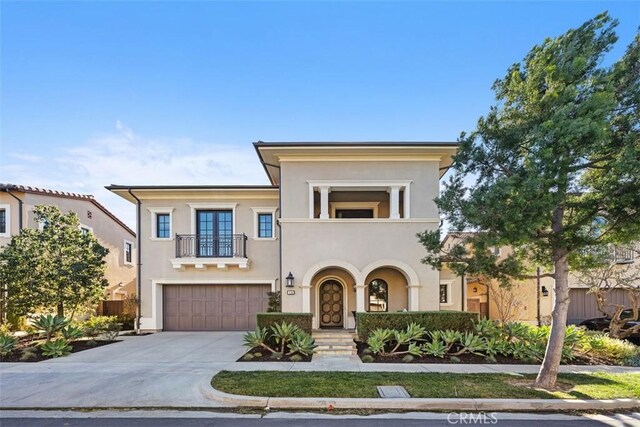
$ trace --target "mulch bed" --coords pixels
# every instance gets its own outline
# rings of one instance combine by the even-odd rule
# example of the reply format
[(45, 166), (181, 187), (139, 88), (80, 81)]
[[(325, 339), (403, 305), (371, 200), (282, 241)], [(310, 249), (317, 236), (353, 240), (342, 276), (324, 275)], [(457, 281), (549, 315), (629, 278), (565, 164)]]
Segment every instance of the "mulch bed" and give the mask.
[[(292, 362), (290, 356), (284, 355), (281, 359), (277, 359), (271, 358), (271, 353), (267, 350), (259, 348), (253, 348), (246, 353), (237, 360), (237, 362)], [(300, 360), (296, 360), (296, 362), (309, 362), (312, 360), (312, 356), (307, 356), (299, 355), (303, 358)], [(258, 357), (253, 357), (252, 359), (246, 360), (244, 358), (246, 354), (254, 354), (259, 353), (262, 355)]]
[[(384, 356), (369, 354), (374, 358), (374, 362), (368, 363), (408, 363), (431, 364), (511, 364), (515, 365), (538, 364), (499, 355), (495, 357), (495, 362), (484, 357), (473, 354), (466, 353), (455, 357), (460, 360), (453, 361), (447, 355), (443, 358), (428, 356), (415, 357), (411, 362), (406, 362), (402, 360), (405, 354), (397, 356)], [(363, 351), (368, 347), (365, 343), (356, 341), (358, 355), (361, 359), (364, 356)], [(588, 361), (576, 357), (570, 364), (573, 365), (589, 365)], [(400, 350), (407, 350), (401, 347)]]
[[(38, 362), (43, 360), (47, 360), (52, 358), (43, 355), (39, 347), (34, 345), (29, 345), (20, 347), (8, 355), (0, 358), (0, 362)], [(121, 341), (121, 340), (110, 341), (102, 340), (96, 340), (92, 341), (88, 340), (81, 340), (70, 343), (72, 349), (71, 353), (75, 353), (91, 349)], [(23, 360), (22, 361), (24, 350), (31, 350), (33, 357)]]

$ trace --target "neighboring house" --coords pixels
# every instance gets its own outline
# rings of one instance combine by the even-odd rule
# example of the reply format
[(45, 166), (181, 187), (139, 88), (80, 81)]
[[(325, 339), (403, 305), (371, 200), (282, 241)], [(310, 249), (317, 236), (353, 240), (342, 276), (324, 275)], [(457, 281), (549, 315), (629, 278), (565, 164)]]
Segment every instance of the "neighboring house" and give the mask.
[(272, 185), (266, 186), (131, 186), (111, 185), (107, 189), (138, 205), (138, 248), (141, 253), (139, 271), (141, 330), (247, 330), (255, 327), (255, 314), (267, 308), (267, 292), (282, 290), (282, 311), (314, 313), (313, 328), (355, 328), (355, 311), (439, 310), (439, 272), (421, 263), (425, 251), (416, 238), (418, 232), (438, 229), (440, 222), (438, 210), (433, 200), (438, 195), (440, 179), (450, 165), (457, 143), (273, 143), (257, 142), (254, 146)]
[(135, 233), (113, 214), (91, 196), (11, 184), (0, 184), (0, 247), (9, 243), (12, 236), (18, 234), (22, 228), (38, 228), (42, 226), (36, 221), (33, 210), (36, 205), (55, 205), (64, 213), (72, 211), (78, 215), (82, 230), (94, 234), (102, 246), (106, 247), (110, 251), (106, 258), (106, 271), (105, 276), (108, 282), (108, 286), (105, 290), (105, 298), (113, 300), (120, 300), (135, 294), (136, 273), (135, 262)]
[[(548, 277), (513, 282), (511, 291), (501, 288), (496, 281), (490, 281), (484, 278), (465, 276), (458, 276), (444, 264), (441, 274), (441, 303), (441, 309), (472, 311), (490, 319), (501, 320), (506, 312), (511, 315), (510, 321), (520, 321), (532, 324), (545, 324), (549, 323), (554, 303), (554, 280)], [(587, 293), (587, 288), (579, 283), (579, 276), (574, 272), (570, 272), (569, 278), (570, 296), (570, 303), (567, 322), (571, 324), (576, 324), (588, 318), (601, 317), (602, 313), (598, 311), (594, 295)], [(630, 248), (622, 247), (611, 247), (612, 260), (621, 265), (640, 262), (639, 254)], [(608, 293), (609, 302), (630, 306), (625, 291), (616, 289)], [(467, 232), (451, 232), (446, 235), (443, 241), (445, 249), (464, 238)], [(499, 257), (507, 257), (510, 251), (509, 247), (495, 248), (495, 254)], [(535, 275), (535, 269), (531, 274)]]

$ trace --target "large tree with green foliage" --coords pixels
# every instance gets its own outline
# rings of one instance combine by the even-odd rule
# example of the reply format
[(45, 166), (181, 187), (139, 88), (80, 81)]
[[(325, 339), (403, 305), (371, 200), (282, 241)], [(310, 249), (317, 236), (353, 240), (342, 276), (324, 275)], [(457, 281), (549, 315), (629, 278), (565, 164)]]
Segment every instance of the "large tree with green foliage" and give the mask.
[[(476, 130), (459, 138), (460, 146), (453, 165), (453, 173), (436, 202), (454, 230), (478, 231), (463, 237), (459, 243), (445, 250), (438, 232), (425, 232), (419, 236), (428, 253), (423, 262), (439, 268), (446, 262), (456, 271), (493, 277), (506, 284), (511, 280), (531, 277), (535, 266), (547, 266), (545, 275), (555, 278), (555, 304), (552, 315), (552, 328), (544, 360), (536, 382), (538, 386), (550, 388), (555, 385), (565, 332), (569, 300), (568, 275), (570, 267), (591, 250), (607, 244), (628, 242), (640, 237), (640, 33), (636, 36), (624, 55), (611, 66), (602, 66), (603, 58), (617, 40), (615, 29), (617, 22), (604, 13), (558, 37), (548, 39), (533, 48), (522, 61), (511, 66), (504, 77), (493, 84), (497, 100), (486, 116), (479, 119)], [(513, 247), (513, 253), (499, 260), (489, 248), (506, 245)]]
[(9, 313), (19, 316), (25, 315), (39, 309), (54, 310), (63, 317), (66, 311), (73, 313), (84, 304), (97, 301), (102, 295), (107, 282), (104, 276), (106, 265), (104, 259), (108, 252), (91, 233), (82, 233), (77, 215), (72, 212), (63, 215), (57, 206), (35, 206), (34, 212), (36, 221), (44, 226), (40, 229), (23, 229), (21, 234), (13, 236), (11, 242), (0, 251), (0, 279), (6, 290), (3, 296)]

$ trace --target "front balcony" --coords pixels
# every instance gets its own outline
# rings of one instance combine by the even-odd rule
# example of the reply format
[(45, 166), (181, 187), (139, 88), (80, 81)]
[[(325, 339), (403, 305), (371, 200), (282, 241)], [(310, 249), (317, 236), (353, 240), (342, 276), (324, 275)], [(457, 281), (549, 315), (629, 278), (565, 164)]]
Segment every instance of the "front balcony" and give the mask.
[(176, 234), (176, 239), (175, 258), (171, 260), (173, 268), (184, 270), (185, 267), (192, 266), (198, 269), (205, 269), (210, 266), (214, 266), (220, 269), (226, 269), (231, 266), (236, 266), (242, 269), (249, 269), (249, 261), (246, 250), (247, 242), (247, 236), (243, 233), (228, 236), (216, 237), (209, 235), (187, 234)]

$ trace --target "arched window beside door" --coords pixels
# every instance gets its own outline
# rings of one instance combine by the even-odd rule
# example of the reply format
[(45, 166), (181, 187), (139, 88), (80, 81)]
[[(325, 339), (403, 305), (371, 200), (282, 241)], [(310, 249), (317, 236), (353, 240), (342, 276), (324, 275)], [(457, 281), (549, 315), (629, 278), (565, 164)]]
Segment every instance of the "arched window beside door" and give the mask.
[(375, 279), (370, 282), (368, 287), (369, 291), (368, 293), (369, 297), (368, 307), (368, 311), (373, 312), (388, 312), (388, 285), (384, 280), (380, 279)]

